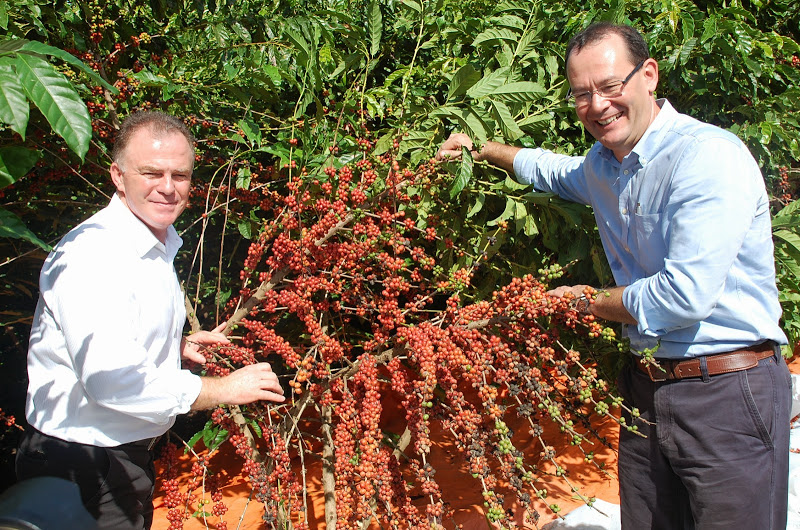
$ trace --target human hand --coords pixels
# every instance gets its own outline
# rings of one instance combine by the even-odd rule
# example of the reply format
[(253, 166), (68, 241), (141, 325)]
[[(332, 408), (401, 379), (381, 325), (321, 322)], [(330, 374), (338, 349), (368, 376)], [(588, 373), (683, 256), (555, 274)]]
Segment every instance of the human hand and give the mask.
[(564, 297), (567, 292), (571, 293), (573, 298), (578, 298), (586, 294), (587, 285), (576, 285), (572, 286), (560, 286), (547, 292), (546, 294), (556, 297)]
[(220, 404), (235, 405), (244, 405), (259, 401), (284, 402), (285, 398), (276, 374), (271, 370), (271, 366), (267, 363), (259, 363), (248, 365), (236, 370), (224, 377), (203, 377), (201, 392), (192, 406), (192, 410), (203, 410), (215, 407)]
[(206, 358), (201, 352), (202, 347), (208, 347), (219, 343), (224, 344), (231, 343), (223, 333), (226, 326), (226, 322), (209, 331), (199, 331), (194, 333), (188, 337), (183, 337), (181, 345), (181, 358), (202, 364), (206, 364)]
[(465, 147), (471, 151), (473, 150), (474, 144), (467, 134), (460, 133), (454, 133), (444, 142), (436, 154), (436, 160), (450, 160), (460, 158), (462, 154), (461, 148)]

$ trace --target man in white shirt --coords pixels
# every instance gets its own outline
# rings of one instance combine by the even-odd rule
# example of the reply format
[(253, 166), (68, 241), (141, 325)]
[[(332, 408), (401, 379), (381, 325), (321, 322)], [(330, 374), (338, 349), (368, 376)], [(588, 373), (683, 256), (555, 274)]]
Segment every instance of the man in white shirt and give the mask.
[(223, 334), (224, 326), (182, 337), (186, 314), (173, 260), (182, 242), (172, 225), (187, 205), (194, 159), (193, 136), (179, 119), (159, 112), (139, 112), (126, 119), (117, 136), (110, 173), (117, 190), (109, 205), (68, 233), (48, 256), (40, 276), (40, 295), (32, 327), (28, 358), (27, 430), (17, 455), (18, 479), (46, 475), (61, 476), (79, 484), (82, 500), (101, 528), (118, 530), (150, 528), (154, 479), (152, 444), (173, 425), (176, 415), (221, 404), (240, 405), (262, 400), (281, 402), (285, 399), (277, 377), (266, 362), (247, 366), (223, 378), (200, 377), (180, 368), (182, 359), (205, 363), (200, 347), (229, 342)]

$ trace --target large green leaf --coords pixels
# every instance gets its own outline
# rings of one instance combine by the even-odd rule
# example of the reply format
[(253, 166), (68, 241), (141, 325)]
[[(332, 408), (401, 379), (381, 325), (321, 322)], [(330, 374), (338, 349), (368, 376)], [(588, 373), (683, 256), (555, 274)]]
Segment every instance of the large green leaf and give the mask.
[(0, 188), (7, 186), (11, 184), (29, 172), (34, 166), (40, 157), (40, 153), (23, 147), (13, 146), (0, 148)]
[(29, 105), (21, 84), (15, 70), (12, 59), (5, 57), (0, 57), (0, 121), (7, 124), (24, 139), (29, 117)]
[(17, 51), (28, 41), (21, 39), (9, 38), (11, 39), (0, 39), (0, 55), (16, 54)]
[(449, 101), (463, 94), (481, 79), (481, 74), (470, 64), (466, 64), (456, 72), (450, 84), (447, 99)]
[(20, 218), (14, 214), (4, 209), (0, 208), (0, 237), (8, 237), (26, 240), (34, 244), (47, 251), (51, 250), (50, 246), (36, 236), (33, 232), (28, 229)]
[(467, 213), (466, 217), (470, 218), (477, 214), (483, 207), (486, 200), (486, 196), (484, 192), (480, 192), (477, 197), (474, 204)]
[(473, 111), (477, 110), (473, 107), (467, 108), (461, 108), (453, 106), (443, 106), (429, 113), (431, 117), (446, 117), (456, 121), (460, 124), (466, 134), (477, 141), (481, 145), (487, 141), (488, 137), (488, 132), (486, 124), (483, 119)]
[(62, 137), (70, 148), (83, 160), (88, 148), (92, 133), (90, 117), (86, 106), (70, 82), (47, 61), (34, 55), (20, 54), (15, 59), (16, 69), (23, 87), (28, 97), (39, 109), (45, 117), (54, 131)]
[(79, 69), (91, 77), (93, 81), (97, 83), (114, 94), (120, 93), (117, 88), (110, 84), (95, 71), (71, 54), (58, 48), (36, 41), (24, 41), (24, 43), (19, 49), (20, 52), (24, 52), (45, 55), (49, 55), (57, 58)]
[(368, 31), (370, 42), (370, 56), (374, 57), (380, 49), (382, 34), (383, 21), (380, 6), (377, 0), (372, 0), (369, 5), (368, 9), (367, 24)]
[(495, 226), (500, 222), (509, 219), (516, 214), (517, 210), (517, 202), (514, 198), (510, 197), (506, 197), (506, 203), (504, 211), (500, 215), (494, 219), (487, 222), (486, 225), (491, 226)]
[(499, 41), (508, 41), (516, 43), (519, 38), (519, 34), (512, 30), (504, 28), (489, 28), (478, 35), (472, 43), (473, 46), (477, 46), (483, 43)]
[(492, 95), (494, 99), (516, 102), (521, 102), (534, 101), (544, 97), (547, 93), (546, 89), (538, 83), (522, 81), (524, 82), (515, 82), (504, 85), (496, 89)]
[(524, 135), (524, 133), (520, 128), (514, 119), (508, 107), (501, 101), (492, 101), (493, 114), (501, 129), (506, 139), (513, 141)]
[(495, 90), (507, 83), (510, 69), (507, 66), (493, 71), (486, 75), (477, 82), (467, 91), (467, 95), (471, 98), (476, 99), (493, 94)]
[(462, 154), (461, 163), (455, 180), (450, 189), (450, 197), (451, 199), (458, 195), (471, 180), (473, 173), (473, 158), (468, 148), (462, 146)]

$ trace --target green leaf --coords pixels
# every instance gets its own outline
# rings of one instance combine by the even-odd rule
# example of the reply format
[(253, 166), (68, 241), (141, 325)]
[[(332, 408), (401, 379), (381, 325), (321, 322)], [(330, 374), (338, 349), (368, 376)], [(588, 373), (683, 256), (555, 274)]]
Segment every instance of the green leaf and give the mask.
[(263, 433), (261, 428), (257, 421), (251, 418), (247, 418), (247, 424), (252, 428), (256, 435), (256, 436), (260, 438), (263, 437)]
[(9, 146), (11, 147), (0, 148), (0, 188), (7, 186), (11, 184), (28, 173), (35, 165), (41, 156), (40, 152), (17, 146)]
[(510, 197), (506, 197), (506, 205), (504, 210), (502, 214), (496, 218), (486, 223), (489, 226), (495, 226), (500, 222), (510, 218), (515, 215), (517, 208), (517, 201)]
[(213, 426), (213, 420), (208, 420), (205, 425), (203, 430), (198, 431), (195, 435), (193, 435), (187, 443), (187, 446), (184, 451), (184, 454), (188, 453), (189, 450), (196, 445), (196, 444), (203, 436), (205, 431), (209, 429)]
[(529, 237), (532, 237), (540, 233), (536, 221), (532, 215), (528, 215), (525, 220), (523, 231), (524, 234)]
[(537, 83), (524, 81), (509, 83), (497, 88), (492, 94), (493, 98), (501, 100), (516, 102), (522, 102), (535, 101), (545, 96), (547, 92), (543, 86)]
[(236, 183), (236, 187), (239, 189), (249, 189), (251, 180), (251, 170), (247, 167), (240, 167), (238, 171)]
[(23, 88), (29, 99), (36, 105), (47, 120), (54, 131), (62, 137), (70, 148), (83, 160), (88, 149), (92, 134), (91, 121), (86, 105), (81, 99), (69, 81), (48, 62), (34, 55), (21, 54), (16, 57), (15, 66)]
[(204, 436), (203, 440), (210, 453), (219, 448), (220, 445), (225, 442), (228, 437), (228, 431), (221, 428), (217, 428), (211, 431), (211, 436)]
[(110, 84), (104, 79), (94, 70), (88, 67), (87, 65), (71, 54), (58, 48), (36, 41), (27, 41), (18, 49), (22, 52), (34, 53), (36, 54), (53, 56), (79, 69), (90, 77), (95, 82), (114, 94), (120, 93), (117, 88)]
[(422, 13), (422, 7), (420, 3), (414, 0), (401, 0), (401, 3), (418, 13)]
[(717, 15), (712, 15), (703, 22), (703, 32), (701, 38), (701, 42), (706, 42), (710, 39), (718, 34), (717, 23)]
[(501, 101), (490, 100), (494, 111), (493, 114), (501, 129), (505, 138), (512, 141), (516, 140), (525, 134), (519, 127), (512, 115), (508, 107)]
[(528, 189), (532, 186), (530, 184), (522, 183), (511, 177), (507, 175), (503, 182), (496, 188), (501, 189), (507, 192), (514, 192)]
[(380, 49), (383, 21), (380, 6), (377, 0), (372, 0), (369, 5), (368, 10), (367, 26), (370, 43), (370, 56), (373, 57), (377, 54)]
[(686, 64), (690, 58), (695, 47), (697, 43), (697, 38), (691, 38), (684, 43), (681, 49), (680, 54), (680, 64)]
[(510, 70), (507, 66), (493, 71), (486, 75), (477, 82), (467, 91), (467, 95), (471, 98), (476, 99), (493, 94), (499, 87), (504, 85), (508, 81), (508, 77)]
[(251, 223), (249, 219), (243, 219), (239, 221), (238, 226), (239, 233), (246, 239), (252, 239), (252, 228)]
[(294, 44), (300, 54), (297, 58), (298, 62), (303, 65), (306, 65), (311, 54), (309, 45), (306, 39), (298, 32), (294, 28), (288, 27), (284, 27), (284, 33), (289, 40)]
[(514, 217), (516, 232), (524, 232), (526, 227), (526, 223), (529, 218), (527, 208), (525, 204), (521, 202), (516, 202), (516, 208), (514, 213)]
[(479, 212), (480, 212), (484, 205), (486, 200), (486, 195), (482, 192), (480, 192), (477, 197), (475, 202), (466, 215), (467, 218), (471, 218)]
[(451, 199), (458, 195), (467, 185), (471, 180), (473, 173), (473, 168), (474, 162), (469, 149), (462, 145), (462, 157), (460, 167), (452, 186), (449, 191)]
[(28, 41), (24, 39), (11, 38), (9, 39), (0, 39), (0, 55), (5, 55), (16, 54), (21, 47)]
[(502, 28), (489, 28), (478, 35), (473, 42), (472, 45), (477, 47), (481, 44), (497, 41), (509, 41), (515, 43), (519, 40), (518, 33), (510, 29)]
[(7, 237), (27, 240), (46, 251), (53, 250), (50, 246), (39, 238), (25, 226), (24, 222), (16, 215), (4, 209), (0, 208), (0, 237)]
[(481, 118), (474, 111), (475, 109), (471, 107), (462, 109), (454, 106), (443, 106), (431, 112), (429, 116), (436, 117), (447, 117), (456, 120), (470, 137), (477, 140), (480, 145), (484, 144), (487, 140), (488, 131), (486, 125)]
[(390, 130), (390, 131), (379, 138), (376, 141), (372, 151), (374, 155), (380, 155), (385, 153), (392, 147), (393, 143), (396, 133), (394, 130)]
[(257, 124), (250, 120), (243, 119), (238, 122), (238, 125), (245, 134), (249, 142), (256, 148), (261, 145), (261, 137), (262, 139), (261, 131)]
[(6, 57), (0, 57), (0, 121), (7, 124), (24, 139), (29, 118), (29, 104), (14, 68), (13, 61)]
[(171, 82), (167, 79), (157, 75), (146, 69), (144, 69), (139, 72), (134, 74), (135, 79), (137, 79), (142, 85), (147, 86), (155, 86), (159, 87), (167, 85)]
[(456, 72), (450, 84), (447, 100), (449, 101), (458, 96), (463, 94), (477, 82), (481, 79), (481, 74), (470, 64), (466, 64)]
[(279, 87), (282, 81), (281, 71), (276, 67), (270, 64), (265, 64), (262, 68), (272, 82), (276, 87)]
[(788, 204), (775, 214), (773, 218), (773, 227), (779, 226), (782, 221), (787, 218), (791, 219), (794, 214), (800, 210), (800, 198)]

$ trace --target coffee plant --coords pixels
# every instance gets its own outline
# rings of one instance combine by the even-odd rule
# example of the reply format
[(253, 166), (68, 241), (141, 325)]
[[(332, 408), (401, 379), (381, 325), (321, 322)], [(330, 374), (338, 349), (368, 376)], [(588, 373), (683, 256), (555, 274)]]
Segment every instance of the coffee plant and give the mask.
[[(172, 436), (164, 451), (161, 483), (173, 529), (193, 515), (220, 530), (236, 518), (221, 501), (227, 473), (215, 468), (214, 453), (228, 443), (242, 459), (241, 472), (264, 507), (266, 527), (308, 528), (305, 462), (320, 459), (328, 528), (454, 526), (430, 453), (434, 433), (447, 432), (484, 497), (486, 519), (500, 527), (514, 526), (503, 504), (514, 497), (536, 524), (535, 501), (559, 509), (546, 490), (554, 481), (581, 495), (553, 448), (565, 442), (580, 447), (591, 463), (592, 417), (621, 417), (611, 383), (625, 347), (614, 329), (571, 311), (568, 300), (546, 294), (559, 283), (609, 285), (611, 280), (590, 210), (520, 185), (502, 171), (465, 156), (458, 162), (437, 163), (430, 158), (451, 131), (464, 130), (479, 143), (494, 139), (581, 155), (592, 143), (564, 99), (563, 51), (569, 36), (596, 18), (632, 23), (646, 35), (663, 74), (659, 93), (682, 111), (732, 130), (746, 141), (762, 166), (775, 208), (776, 261), (786, 329), (794, 344), (800, 336), (800, 238), (794, 201), (800, 152), (796, 104), (800, 77), (798, 6), (788, 1), (741, 3), (592, 1), (579, 7), (549, 2), (465, 0), (165, 1), (0, 2), (0, 179), (4, 341), (5, 419), (23, 414), (25, 343), (37, 294), (37, 276), (46, 247), (106, 203), (113, 191), (106, 174), (114, 133), (123, 118), (136, 109), (161, 109), (184, 118), (198, 139), (190, 206), (176, 225), (185, 242), (175, 264), (185, 289), (191, 331), (227, 321), (231, 345), (207, 349), (204, 373), (218, 375), (264, 359), (279, 373), (292, 400), (283, 406), (218, 407), (196, 435)], [(178, 453), (193, 454), (192, 481), (178, 482)], [(388, 410), (403, 410), (401, 427), (386, 424)], [(522, 458), (532, 442), (539, 459)], [(15, 429), (2, 438), (12, 447)]]

